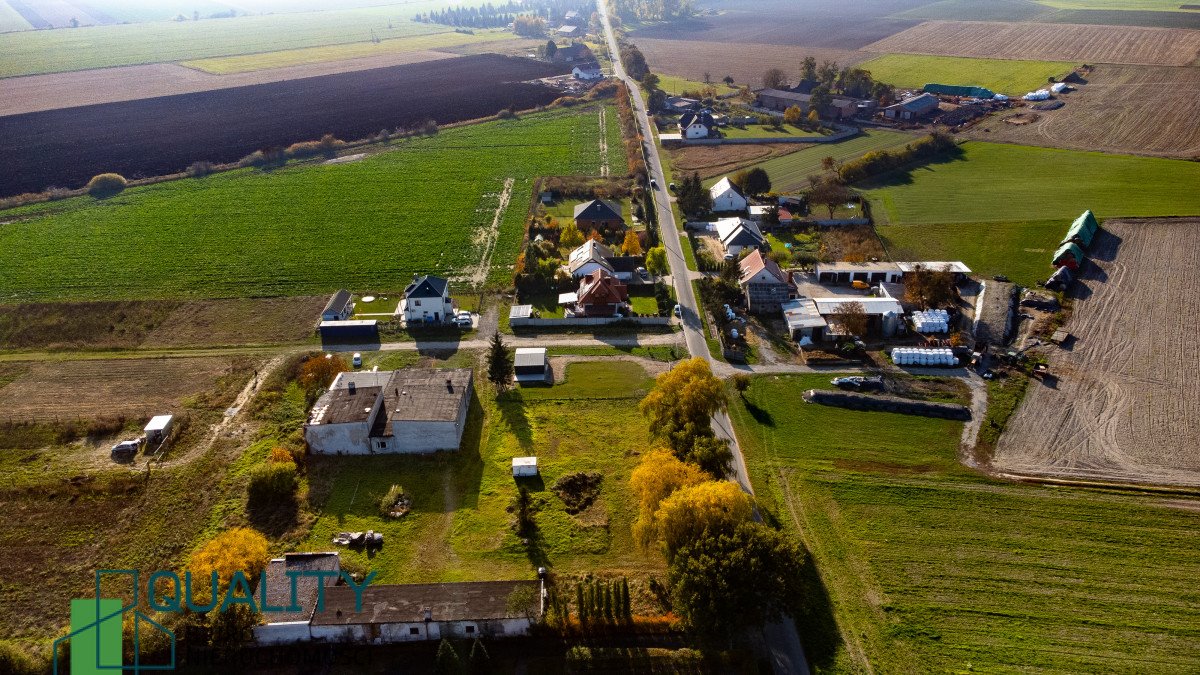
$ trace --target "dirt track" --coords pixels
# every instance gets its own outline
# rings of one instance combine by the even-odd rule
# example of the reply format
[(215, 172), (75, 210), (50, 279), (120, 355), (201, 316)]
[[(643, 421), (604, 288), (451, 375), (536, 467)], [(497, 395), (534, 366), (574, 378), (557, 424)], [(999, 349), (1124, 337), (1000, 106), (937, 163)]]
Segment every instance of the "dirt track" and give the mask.
[(1007, 124), (990, 121), (972, 128), (964, 135), (981, 140), (1008, 142), (1056, 147), (1186, 158), (1200, 156), (1200, 125), (1196, 121), (1200, 115), (1200, 68), (1099, 65), (1087, 77), (1087, 82), (1061, 97), (1067, 105), (1057, 110), (1040, 113), (1035, 121), (1022, 125)]
[(1193, 62), (1200, 53), (1200, 31), (1180, 29), (1090, 25), (945, 21), (929, 21), (864, 47), (863, 51), (909, 53), (988, 58), (1080, 61), (1087, 62), (1185, 66)]
[(1089, 260), (1082, 281), (1076, 284), (1074, 314), (1066, 327), (1075, 340), (1050, 355), (1050, 369), (1055, 377), (1044, 383), (1034, 382), (997, 446), (993, 461), (995, 469), (1021, 474), (1169, 484), (1200, 485), (1200, 392), (1194, 384), (1200, 368), (1200, 343), (1195, 338), (1194, 322), (1200, 314), (1200, 294), (1192, 271), (1200, 262), (1200, 218), (1106, 221), (1088, 253)]

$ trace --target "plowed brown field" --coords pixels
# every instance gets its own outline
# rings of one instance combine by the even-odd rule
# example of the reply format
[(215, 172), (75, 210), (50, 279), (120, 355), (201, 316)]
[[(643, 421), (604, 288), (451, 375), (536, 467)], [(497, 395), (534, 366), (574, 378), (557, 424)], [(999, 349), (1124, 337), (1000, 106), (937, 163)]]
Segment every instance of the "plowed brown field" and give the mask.
[(1187, 158), (1200, 157), (1200, 68), (1099, 65), (1087, 77), (1088, 83), (1061, 97), (1067, 104), (1061, 109), (1041, 113), (1035, 122), (1022, 125), (991, 123), (976, 126), (963, 135), (976, 139), (1099, 151)]
[(908, 53), (987, 58), (1045, 60), (1065, 60), (1100, 63), (1185, 66), (1192, 63), (1200, 53), (1200, 31), (1180, 29), (1071, 24), (1007, 23), (992, 22), (929, 21), (861, 48), (865, 51), (889, 53)]
[(819, 63), (826, 60), (834, 61), (844, 66), (857, 64), (875, 55), (848, 50), (748, 43), (658, 39), (637, 37), (635, 43), (645, 56), (652, 70), (703, 82), (704, 72), (709, 72), (714, 81), (731, 74), (738, 85), (748, 84), (753, 88), (761, 87), (762, 74), (769, 68), (780, 68), (794, 81), (798, 79), (800, 66), (805, 56), (813, 56)]
[(1076, 339), (1050, 355), (1051, 380), (1033, 383), (998, 444), (992, 461), (996, 469), (1023, 474), (1153, 483), (1200, 485), (1200, 391), (1194, 383), (1200, 368), (1200, 341), (1195, 340), (1195, 322), (1200, 313), (1200, 290), (1191, 271), (1200, 265), (1200, 218), (1105, 221), (1089, 252), (1083, 278), (1076, 285), (1074, 314), (1065, 327)]
[(30, 364), (25, 372), (0, 390), (0, 417), (18, 420), (69, 420), (118, 415), (144, 416), (176, 410), (185, 399), (213, 390), (221, 376), (233, 371), (231, 357), (197, 357), (199, 358), (85, 360), (75, 361), (48, 361)]

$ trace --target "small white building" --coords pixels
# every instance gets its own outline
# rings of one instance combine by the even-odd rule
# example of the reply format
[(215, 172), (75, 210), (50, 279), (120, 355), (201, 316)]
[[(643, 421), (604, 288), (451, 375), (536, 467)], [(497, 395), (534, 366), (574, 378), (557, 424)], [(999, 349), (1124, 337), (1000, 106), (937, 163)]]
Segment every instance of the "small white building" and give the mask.
[(517, 457), (512, 459), (512, 472), (514, 477), (530, 477), (538, 475), (538, 464), (537, 457)]
[(514, 373), (516, 382), (520, 384), (547, 384), (550, 380), (551, 370), (549, 366), (546, 348), (517, 348), (514, 360)]
[(897, 263), (889, 262), (859, 262), (840, 261), (827, 263), (818, 263), (815, 267), (815, 274), (818, 282), (824, 284), (848, 284), (858, 281), (874, 285), (881, 283), (899, 283), (902, 279), (902, 271)]
[(354, 305), (352, 301), (352, 295), (347, 289), (340, 289), (331, 296), (322, 312), (321, 317), (322, 321), (340, 321), (348, 319), (353, 313)]
[(304, 436), (311, 452), (318, 454), (428, 453), (459, 448), (466, 421), (473, 384), (472, 369), (446, 370), (411, 368), (394, 371), (360, 372), (344, 372), (338, 375), (328, 391), (317, 400), (304, 427)]
[(447, 279), (429, 275), (421, 276), (415, 275), (412, 282), (406, 288), (397, 313), (403, 316), (406, 325), (447, 323), (453, 321), (457, 309), (449, 292), (449, 283)]
[(164, 442), (169, 435), (173, 419), (173, 415), (158, 415), (153, 417), (145, 427), (143, 431), (149, 445), (156, 446)]
[(685, 139), (701, 139), (708, 138), (717, 126), (710, 112), (705, 111), (699, 112), (686, 112), (681, 115), (678, 126), (681, 137)]
[(726, 177), (724, 177), (710, 188), (710, 195), (712, 199), (714, 212), (743, 212), (747, 210), (748, 202), (741, 190)]
[[(307, 552), (303, 553), (286, 553), (283, 557), (270, 560), (265, 570), (266, 595), (262, 610), (262, 616), (266, 623), (253, 628), (254, 640), (261, 645), (292, 644), (311, 640), (309, 623), (316, 606), (318, 587), (323, 585), (327, 590), (336, 584), (338, 578), (332, 574), (321, 578), (307, 574), (315, 571), (339, 573), (341, 569), (339, 552)], [(293, 576), (296, 588), (294, 599), (292, 593)], [(256, 597), (261, 599), (262, 588)]]
[(745, 218), (735, 217), (719, 219), (715, 225), (716, 234), (728, 254), (735, 256), (739, 255), (744, 249), (753, 249), (762, 247), (766, 240), (755, 223)]
[(604, 78), (604, 74), (599, 64), (594, 61), (589, 62), (577, 65), (572, 69), (573, 78), (583, 81), (596, 81)]
[(789, 333), (793, 339), (800, 340), (806, 337), (815, 342), (821, 339), (828, 323), (820, 314), (814, 301), (810, 297), (786, 301), (782, 305), (782, 310)]
[(537, 581), (486, 581), (474, 582), (398, 585), (372, 585), (363, 590), (361, 611), (356, 611), (354, 591), (346, 585), (326, 589), (324, 610), (314, 613), (310, 623), (311, 639), (329, 642), (389, 643), (448, 639), (497, 638), (525, 635), (541, 615), (541, 584)]

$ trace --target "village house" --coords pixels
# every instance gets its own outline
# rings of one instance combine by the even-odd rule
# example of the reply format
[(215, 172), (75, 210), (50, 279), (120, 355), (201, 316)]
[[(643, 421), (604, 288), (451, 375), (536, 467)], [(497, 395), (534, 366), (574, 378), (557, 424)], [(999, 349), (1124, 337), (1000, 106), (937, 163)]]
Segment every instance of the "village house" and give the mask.
[(717, 213), (728, 212), (746, 212), (748, 205), (748, 200), (739, 188), (728, 177), (724, 177), (709, 189), (713, 205), (712, 210)]
[(591, 61), (574, 66), (572, 70), (572, 74), (575, 79), (586, 81), (596, 81), (604, 78), (604, 74), (599, 64), (595, 61)]
[(613, 257), (613, 251), (603, 244), (594, 240), (588, 240), (582, 245), (571, 251), (568, 257), (567, 268), (573, 277), (580, 278), (591, 274), (599, 269), (603, 269), (612, 274), (614, 271), (608, 259)]
[(574, 209), (574, 222), (581, 233), (587, 233), (593, 230), (599, 232), (608, 239), (625, 230), (626, 225), (622, 214), (620, 204), (609, 200), (601, 199), (593, 199), (593, 200), (576, 205)]
[(362, 591), (362, 612), (355, 612), (355, 591), (346, 585), (326, 589), (324, 609), (313, 614), (310, 627), (312, 639), (335, 642), (389, 643), (448, 639), (495, 638), (525, 635), (541, 615), (541, 586), (539, 581), (485, 581), (478, 582), (390, 585), (371, 585)]
[(347, 319), (352, 315), (354, 307), (351, 293), (345, 289), (341, 289), (332, 295), (323, 310), (321, 316), (321, 321), (343, 321)]
[(553, 61), (563, 63), (575, 63), (595, 61), (592, 51), (585, 44), (574, 42), (570, 44), (558, 46), (553, 57)]
[(304, 427), (304, 436), (310, 451), (319, 454), (430, 453), (442, 450), (458, 450), (465, 427), (473, 385), (472, 369), (431, 369), (409, 368), (393, 371), (344, 372), (337, 376), (327, 392), (317, 400)]
[(716, 222), (715, 227), (718, 238), (725, 250), (727, 255), (736, 257), (745, 249), (758, 249), (764, 246), (766, 241), (756, 224), (746, 218), (734, 217), (720, 219)]
[(689, 112), (697, 112), (701, 110), (702, 106), (701, 102), (695, 99), (675, 96), (669, 96), (664, 99), (664, 111), (682, 115)]
[(398, 310), (407, 325), (450, 322), (454, 319), (457, 308), (449, 292), (449, 283), (447, 279), (428, 275), (420, 276), (414, 275), (413, 281), (404, 289), (404, 296)]
[(938, 98), (932, 94), (923, 93), (918, 95), (907, 98), (900, 102), (884, 108), (884, 116), (888, 119), (893, 119), (905, 121), (917, 119), (938, 110)]
[(555, 33), (556, 37), (563, 38), (575, 38), (582, 37), (584, 33), (580, 26), (567, 24), (559, 27)]
[(710, 136), (717, 125), (710, 112), (706, 111), (698, 112), (685, 112), (681, 116), (678, 124), (681, 136), (685, 139), (704, 139)]
[(628, 287), (613, 275), (605, 270), (599, 269), (582, 278), (575, 300), (575, 316), (594, 317), (610, 317), (629, 314), (629, 300)]
[(777, 263), (756, 249), (739, 262), (740, 273), (739, 284), (746, 299), (746, 305), (750, 312), (762, 313), (779, 311), (783, 303), (794, 295), (795, 289), (786, 273), (781, 270)]

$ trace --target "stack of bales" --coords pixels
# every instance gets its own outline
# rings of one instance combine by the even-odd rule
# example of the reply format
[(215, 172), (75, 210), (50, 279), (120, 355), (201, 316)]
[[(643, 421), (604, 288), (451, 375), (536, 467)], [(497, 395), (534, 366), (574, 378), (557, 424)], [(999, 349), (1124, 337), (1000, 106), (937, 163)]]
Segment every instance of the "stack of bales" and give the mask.
[(957, 366), (957, 360), (950, 348), (921, 348), (895, 347), (892, 352), (892, 360), (897, 365), (934, 366)]
[(923, 333), (945, 333), (949, 332), (949, 315), (946, 310), (936, 309), (914, 312), (911, 316), (913, 328), (916, 332)]

